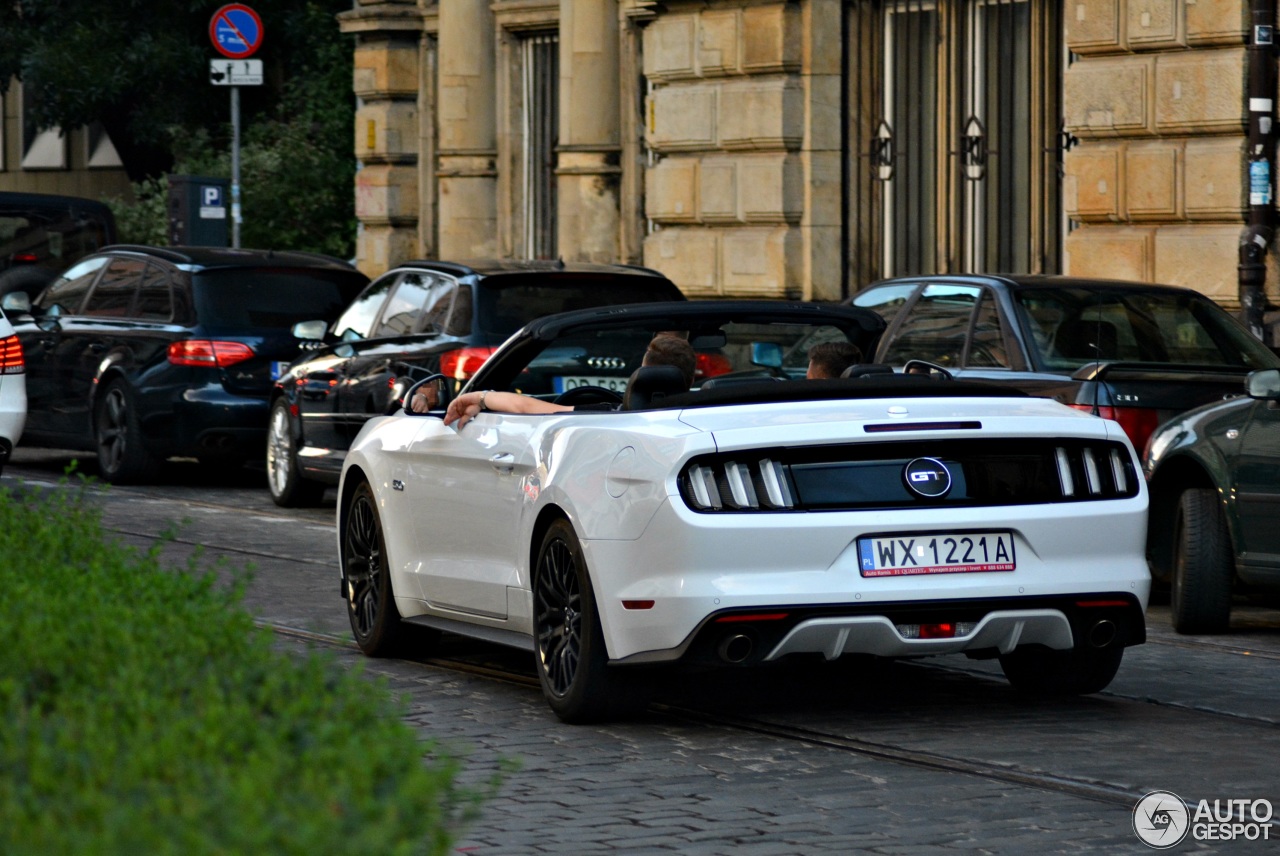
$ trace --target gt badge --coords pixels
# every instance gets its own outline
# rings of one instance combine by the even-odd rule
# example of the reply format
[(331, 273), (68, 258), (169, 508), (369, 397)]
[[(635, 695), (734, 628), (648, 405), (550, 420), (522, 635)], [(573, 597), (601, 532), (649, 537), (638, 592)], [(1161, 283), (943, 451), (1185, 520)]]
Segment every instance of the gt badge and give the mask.
[(904, 483), (911, 492), (926, 499), (940, 499), (950, 491), (952, 484), (951, 474), (945, 465), (937, 459), (929, 458), (918, 458), (911, 461), (904, 467), (903, 474)]

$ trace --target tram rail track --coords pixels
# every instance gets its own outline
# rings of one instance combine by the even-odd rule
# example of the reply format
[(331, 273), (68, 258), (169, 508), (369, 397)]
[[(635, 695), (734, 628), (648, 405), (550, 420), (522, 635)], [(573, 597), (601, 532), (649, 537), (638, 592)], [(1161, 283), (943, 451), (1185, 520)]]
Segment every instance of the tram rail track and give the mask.
[[(808, 728), (785, 725), (747, 716), (733, 716), (681, 705), (655, 702), (649, 705), (649, 713), (671, 721), (695, 726), (728, 729), (753, 735), (941, 772), (969, 775), (1010, 785), (1070, 796), (1129, 809), (1144, 795), (1143, 791), (1091, 780), (1068, 774), (945, 754), (888, 742), (851, 737)], [(411, 662), (456, 673), (479, 677), (538, 690), (538, 681), (530, 676), (494, 667), (446, 657), (431, 657)], [(260, 620), (259, 625), (285, 637), (328, 646), (358, 650), (354, 642), (340, 637), (298, 629)]]

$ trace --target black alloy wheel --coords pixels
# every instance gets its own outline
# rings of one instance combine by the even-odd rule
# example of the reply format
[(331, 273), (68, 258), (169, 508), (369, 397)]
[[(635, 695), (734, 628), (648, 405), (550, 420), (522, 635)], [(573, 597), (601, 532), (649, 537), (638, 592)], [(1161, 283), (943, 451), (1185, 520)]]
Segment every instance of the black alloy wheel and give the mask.
[(364, 653), (371, 656), (394, 656), (400, 649), (404, 629), (393, 595), (380, 519), (371, 487), (363, 481), (353, 492), (343, 517), (342, 564), (349, 619), (357, 644)]
[(562, 519), (552, 524), (544, 536), (538, 555), (533, 584), (535, 664), (543, 691), (549, 705), (561, 720), (570, 723), (594, 722), (632, 712), (646, 701), (637, 674), (624, 675), (608, 664), (608, 655), (586, 564), (577, 537), (569, 521)]
[(320, 504), (325, 491), (325, 484), (304, 478), (299, 471), (293, 421), (288, 400), (279, 397), (273, 404), (269, 420), (266, 450), (266, 467), (268, 484), (273, 501), (280, 507), (308, 507)]
[(101, 477), (110, 482), (124, 484), (144, 481), (154, 477), (161, 463), (145, 447), (133, 398), (125, 382), (119, 378), (109, 381), (99, 397), (95, 410), (95, 442)]
[(1171, 613), (1174, 630), (1183, 634), (1204, 634), (1223, 633), (1228, 631), (1235, 571), (1232, 546), (1217, 490), (1210, 488), (1194, 488), (1184, 491), (1179, 500), (1174, 524), (1173, 565), (1171, 588)]

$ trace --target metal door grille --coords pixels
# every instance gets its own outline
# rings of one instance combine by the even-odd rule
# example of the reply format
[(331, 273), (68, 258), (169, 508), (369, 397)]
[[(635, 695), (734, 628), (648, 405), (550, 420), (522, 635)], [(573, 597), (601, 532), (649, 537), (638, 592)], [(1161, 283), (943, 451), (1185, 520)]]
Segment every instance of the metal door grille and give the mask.
[(557, 254), (556, 193), (556, 156), (559, 111), (558, 34), (551, 33), (528, 36), (522, 40), (523, 102), (524, 250), (527, 258), (555, 258)]
[(849, 290), (884, 276), (959, 271), (1055, 272), (1060, 268), (1061, 221), (1059, 126), (1062, 64), (1061, 0), (852, 0), (846, 5), (845, 96), (845, 254)]

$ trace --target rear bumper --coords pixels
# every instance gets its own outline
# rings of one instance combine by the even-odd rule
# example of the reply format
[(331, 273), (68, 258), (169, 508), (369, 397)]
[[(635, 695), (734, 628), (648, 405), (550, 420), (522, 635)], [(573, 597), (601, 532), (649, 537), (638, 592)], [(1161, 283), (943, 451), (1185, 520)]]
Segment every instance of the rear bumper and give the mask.
[[(985, 649), (990, 636), (951, 639), (930, 646), (884, 634), (885, 622), (864, 620), (881, 615), (891, 624), (981, 622), (993, 611), (1055, 610), (1064, 618), (1000, 619), (982, 633), (1011, 638), (1016, 622), (1040, 644), (1064, 638), (1050, 626), (1066, 621), (1074, 633), (1087, 631), (1079, 603), (1118, 602), (1132, 641), (1141, 641), (1150, 579), (1145, 557), (1146, 494), (1131, 499), (1017, 507), (792, 514), (693, 514), (678, 499), (662, 504), (640, 538), (630, 541), (596, 539), (583, 542), (610, 655), (615, 662), (661, 662), (681, 660), (704, 648), (714, 651), (724, 633), (746, 628), (758, 637), (753, 647), (759, 659), (769, 655), (803, 622), (814, 621), (778, 650), (776, 657), (794, 651), (891, 652), (892, 656)], [(985, 529), (1011, 531), (1017, 546), (1015, 571), (866, 578), (860, 574), (857, 539), (872, 534)], [(722, 623), (723, 615), (786, 613), (785, 619)], [(703, 645), (703, 634), (712, 633), (718, 639)]]
[(183, 389), (169, 407), (144, 407), (152, 413), (144, 418), (143, 430), (151, 441), (171, 455), (247, 457), (253, 455), (264, 455), (269, 415), (267, 395), (251, 396), (229, 393), (220, 384)]

